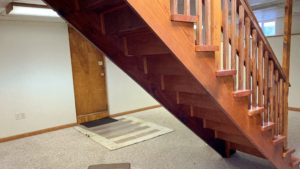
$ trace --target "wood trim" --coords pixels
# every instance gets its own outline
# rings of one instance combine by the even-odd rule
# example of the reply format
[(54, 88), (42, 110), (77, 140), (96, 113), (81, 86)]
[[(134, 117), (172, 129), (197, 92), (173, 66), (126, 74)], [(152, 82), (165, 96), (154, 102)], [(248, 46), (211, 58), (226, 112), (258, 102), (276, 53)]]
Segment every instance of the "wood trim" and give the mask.
[(83, 115), (78, 115), (77, 118), (77, 124), (81, 124), (82, 123), (96, 120), (104, 118), (109, 116), (109, 115), (108, 111), (104, 110), (106, 111), (97, 112), (89, 114)]
[(6, 142), (14, 140), (23, 138), (32, 136), (41, 134), (49, 132), (56, 131), (62, 129), (73, 127), (77, 125), (77, 123), (69, 123), (71, 124), (67, 124), (54, 127), (44, 129), (31, 132), (21, 134), (13, 136), (2, 138), (0, 138), (0, 143)]
[(291, 111), (300, 112), (300, 108), (294, 107), (288, 107), (288, 110)]
[(111, 117), (116, 117), (126, 115), (135, 113), (147, 110), (158, 108), (163, 107), (160, 105), (156, 105), (152, 106), (141, 108), (128, 111), (124, 112), (117, 113), (112, 115), (109, 116)]

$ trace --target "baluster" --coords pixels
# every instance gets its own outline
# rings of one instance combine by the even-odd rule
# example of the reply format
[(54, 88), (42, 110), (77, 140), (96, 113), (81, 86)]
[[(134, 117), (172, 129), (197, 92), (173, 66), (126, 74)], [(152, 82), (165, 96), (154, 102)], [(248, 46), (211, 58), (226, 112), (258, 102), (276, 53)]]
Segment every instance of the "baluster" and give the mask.
[(245, 37), (246, 35), (245, 40), (245, 53), (246, 69), (246, 88), (247, 90), (250, 89), (250, 75), (251, 71), (250, 66), (250, 30), (251, 25), (250, 18), (248, 17), (246, 17), (245, 22)]
[(229, 45), (228, 28), (228, 0), (223, 0), (223, 15), (222, 19), (223, 33), (223, 69), (225, 70), (227, 69), (228, 59)]
[(264, 116), (264, 122), (270, 122), (270, 117), (268, 109), (268, 68), (269, 64), (268, 62), (269, 60), (268, 51), (266, 51), (264, 57), (264, 109), (265, 107)]
[(211, 0), (205, 0), (205, 22), (206, 30), (205, 28), (206, 34), (206, 45), (209, 45), (210, 47), (211, 43)]
[[(257, 74), (258, 78), (258, 105), (259, 107), (263, 107), (263, 86), (264, 88), (263, 79), (263, 43), (260, 39), (259, 43), (258, 54), (258, 70)], [(264, 120), (264, 116), (262, 116), (263, 122)]]
[(280, 120), (279, 130), (279, 134), (282, 135), (283, 131), (283, 111), (284, 113), (283, 108), (283, 93), (284, 95), (283, 90), (283, 80), (284, 79), (280, 78), (279, 85), (279, 120), (280, 118), (279, 122)]
[[(259, 43), (258, 54), (258, 66), (257, 64), (258, 70), (257, 74), (258, 80), (258, 105), (259, 107), (263, 107), (264, 106), (263, 103), (263, 86), (264, 88), (263, 79), (263, 43), (260, 39)], [(264, 125), (264, 117), (262, 114), (262, 125)]]
[(190, 16), (190, 0), (184, 0), (184, 15), (189, 16)]
[(197, 44), (199, 45), (203, 45), (203, 36), (202, 38), (203, 34), (202, 36), (203, 31), (202, 33), (203, 21), (203, 15), (202, 17), (203, 7), (202, 0), (198, 0), (198, 5), (197, 12), (198, 16), (197, 29), (198, 32), (197, 36), (198, 34), (197, 39)]
[[(232, 0), (231, 3), (232, 6), (231, 11), (231, 68), (232, 70), (236, 70), (236, 39), (235, 41), (236, 37), (236, 13), (237, 5), (236, 0)], [(235, 83), (234, 81), (234, 85), (235, 86)], [(234, 89), (236, 88), (234, 87)]]
[(275, 83), (274, 89), (275, 95), (274, 100), (275, 100), (274, 104), (275, 120), (275, 135), (278, 136), (279, 134), (278, 130), (279, 128), (278, 110), (278, 70), (275, 70), (275, 81), (274, 85)]
[(174, 15), (178, 14), (178, 0), (171, 0), (171, 14)]
[[(213, 6), (212, 11), (212, 25), (213, 25), (210, 30), (212, 31), (211, 35), (209, 35), (210, 38), (212, 34), (212, 39), (213, 46), (220, 46), (221, 44), (221, 27), (222, 23), (221, 18), (222, 20), (221, 5), (221, 1), (211, 1), (211, 2), (206, 0), (205, 3), (205, 9), (207, 8), (207, 2), (212, 3), (211, 5)], [(221, 56), (220, 51), (216, 51), (215, 54), (215, 67), (217, 70), (221, 70), (222, 69), (221, 64)], [(205, 26), (207, 21), (205, 19)], [(207, 33), (206, 31), (206, 36), (208, 36)], [(205, 28), (205, 32), (206, 30), (208, 28)], [(205, 15), (206, 15), (206, 11), (205, 10)], [(205, 45), (209, 45), (208, 43)]]
[(269, 64), (269, 86), (270, 90), (269, 91), (270, 107), (270, 118), (271, 122), (275, 122), (274, 105), (274, 65), (273, 61), (270, 61)]
[(256, 108), (257, 106), (257, 31), (254, 29), (252, 32), (252, 108)]
[(244, 89), (243, 85), (244, 87), (243, 81), (244, 83), (244, 59), (244, 35), (245, 31), (244, 24), (244, 8), (241, 4), (239, 7), (239, 51), (239, 62), (238, 79), (238, 88), (239, 90), (243, 90)]

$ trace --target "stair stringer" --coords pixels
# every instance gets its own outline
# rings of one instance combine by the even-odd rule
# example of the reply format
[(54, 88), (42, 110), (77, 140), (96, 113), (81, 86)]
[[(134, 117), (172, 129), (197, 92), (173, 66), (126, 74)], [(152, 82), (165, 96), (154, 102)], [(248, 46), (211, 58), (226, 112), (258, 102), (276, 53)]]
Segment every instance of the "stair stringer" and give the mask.
[(221, 79), (216, 77), (216, 71), (215, 62), (213, 57), (200, 52), (195, 52), (194, 34), (193, 25), (187, 23), (175, 22), (170, 21), (170, 0), (147, 0), (143, 1), (139, 0), (127, 0), (128, 3), (152, 29), (168, 47), (178, 59), (186, 68), (205, 88), (209, 93), (219, 104), (223, 108), (224, 112), (241, 131), (250, 142), (255, 145), (258, 150), (278, 168), (283, 169), (290, 168), (289, 164), (284, 161), (282, 157), (282, 147), (277, 147), (272, 144), (272, 138), (265, 136), (261, 131), (261, 126), (257, 124), (254, 118), (249, 118), (248, 113), (248, 98), (235, 98), (232, 96), (233, 90), (233, 80), (230, 78)]
[[(226, 144), (224, 140), (216, 139), (214, 131), (203, 127), (203, 119), (190, 117), (190, 110), (184, 108), (179, 105), (170, 97), (166, 93), (161, 90), (161, 86), (156, 84), (143, 72), (143, 68), (140, 67), (141, 63), (140, 59), (135, 59), (131, 56), (126, 56), (126, 52), (124, 52), (122, 48), (122, 44), (118, 43), (122, 40), (110, 35), (105, 34), (102, 28), (104, 24), (100, 14), (93, 11), (81, 11), (77, 9), (73, 10), (72, 6), (76, 6), (76, 1), (67, 0), (63, 1), (49, 0), (45, 0), (48, 4), (50, 6), (58, 12), (60, 16), (68, 22), (80, 33), (89, 41), (106, 54), (109, 58), (142, 87), (151, 95), (156, 99), (178, 118), (181, 122), (185, 124), (195, 133), (200, 137), (221, 155), (225, 157), (226, 155)], [(177, 62), (182, 66), (173, 55), (174, 54), (169, 53), (169, 57), (170, 57)], [(141, 20), (137, 15), (136, 19)], [(143, 55), (138, 57), (143, 58)], [(234, 151), (229, 152), (234, 154)], [(201, 87), (200, 83), (198, 87)], [(219, 108), (217, 104), (215, 106)], [(155, 37), (157, 36), (152, 33)], [(206, 97), (210, 97), (209, 95)]]

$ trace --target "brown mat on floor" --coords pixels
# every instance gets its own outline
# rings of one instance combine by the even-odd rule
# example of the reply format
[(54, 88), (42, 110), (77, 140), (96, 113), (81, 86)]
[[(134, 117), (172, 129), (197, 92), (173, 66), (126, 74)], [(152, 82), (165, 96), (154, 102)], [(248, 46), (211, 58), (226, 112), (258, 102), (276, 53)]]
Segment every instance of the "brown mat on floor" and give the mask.
[(107, 164), (93, 165), (88, 167), (88, 169), (130, 169), (130, 164), (128, 163), (122, 163), (118, 164)]

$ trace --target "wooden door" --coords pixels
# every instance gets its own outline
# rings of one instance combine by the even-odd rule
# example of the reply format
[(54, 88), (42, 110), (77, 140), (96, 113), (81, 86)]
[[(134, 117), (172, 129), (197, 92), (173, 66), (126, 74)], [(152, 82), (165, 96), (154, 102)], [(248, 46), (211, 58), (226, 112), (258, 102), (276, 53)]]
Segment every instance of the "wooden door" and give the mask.
[(69, 27), (69, 33), (71, 56), (72, 68), (74, 85), (74, 89), (76, 106), (77, 122), (80, 123), (91, 121), (106, 117), (108, 116), (108, 110), (107, 97), (105, 77), (104, 58), (102, 53), (98, 50), (88, 41), (80, 34), (76, 31), (73, 28)]

